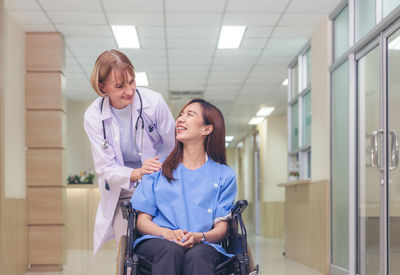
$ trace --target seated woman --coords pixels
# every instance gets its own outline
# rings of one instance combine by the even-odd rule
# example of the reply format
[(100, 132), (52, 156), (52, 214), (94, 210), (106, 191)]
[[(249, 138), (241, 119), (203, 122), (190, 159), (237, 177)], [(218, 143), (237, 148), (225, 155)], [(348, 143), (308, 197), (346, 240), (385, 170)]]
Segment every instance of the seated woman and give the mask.
[(237, 189), (234, 171), (226, 165), (225, 136), (225, 125), (222, 113), (213, 105), (201, 99), (194, 99), (185, 105), (176, 121), (176, 144), (174, 149), (163, 163), (161, 171), (143, 177), (142, 181), (131, 199), (132, 207), (140, 212), (137, 222), (138, 230), (145, 235), (134, 242), (135, 252), (152, 262), (152, 274), (214, 274), (217, 265), (232, 255), (226, 253), (218, 243), (225, 237), (228, 227), (227, 221), (235, 198)]

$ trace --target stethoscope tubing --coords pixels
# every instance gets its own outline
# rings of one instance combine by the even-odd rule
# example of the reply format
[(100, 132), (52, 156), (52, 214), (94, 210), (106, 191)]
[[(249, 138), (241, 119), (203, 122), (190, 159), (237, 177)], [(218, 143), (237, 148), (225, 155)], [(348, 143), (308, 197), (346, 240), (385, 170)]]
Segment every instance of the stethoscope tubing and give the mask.
[[(141, 95), (137, 89), (136, 88), (136, 93), (138, 94), (140, 102), (140, 106), (139, 115), (136, 121), (135, 126), (134, 140), (135, 144), (134, 143), (134, 148), (136, 148), (137, 130), (139, 122), (140, 119), (141, 121), (141, 127), (142, 131), (140, 149), (136, 149), (137, 152), (140, 157), (142, 154), (143, 145), (144, 137), (144, 121), (142, 115), (143, 108), (143, 104)], [(103, 139), (102, 144), (101, 144), (104, 150), (108, 148), (110, 144), (107, 139), (104, 120), (102, 120), (103, 132)], [(101, 102), (100, 110), (102, 114), (102, 111), (105, 98), (105, 97), (104, 97)], [(105, 188), (108, 192), (110, 189), (108, 182), (106, 180), (105, 184)], [(140, 179), (136, 182), (140, 184)]]

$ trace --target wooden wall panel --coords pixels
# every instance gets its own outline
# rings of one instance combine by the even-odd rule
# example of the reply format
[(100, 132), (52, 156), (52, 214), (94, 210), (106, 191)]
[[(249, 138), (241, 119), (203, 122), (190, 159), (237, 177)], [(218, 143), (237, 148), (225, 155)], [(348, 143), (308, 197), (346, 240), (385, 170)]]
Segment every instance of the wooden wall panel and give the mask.
[(33, 265), (61, 265), (64, 261), (64, 252), (62, 248), (64, 240), (64, 226), (60, 225), (50, 226), (46, 226), (37, 225), (28, 227), (29, 245), (29, 263)]
[(329, 219), (330, 215), (329, 208), (330, 203), (329, 196), (329, 181), (320, 181), (302, 185), (295, 185), (286, 187), (285, 214), (285, 250), (286, 256), (311, 267), (325, 274), (329, 274), (330, 254), (330, 223)]
[(64, 167), (63, 163), (64, 159), (65, 151), (61, 149), (31, 149), (26, 151), (26, 174), (27, 186), (59, 186), (64, 185), (65, 181), (66, 181)]
[(53, 225), (57, 224), (60, 225), (64, 224), (64, 219), (63, 204), (65, 200), (65, 192), (64, 188), (60, 187), (61, 188), (43, 187), (39, 188), (33, 187), (35, 188), (28, 188), (28, 224), (32, 225), (37, 224), (46, 225), (44, 224)]
[(3, 256), (4, 264), (0, 265), (0, 274), (8, 275), (9, 274), (25, 274), (28, 266), (28, 257), (27, 253), (28, 241), (27, 212), (27, 204), (26, 199), (5, 199), (4, 198), (2, 211), (5, 213), (3, 222), (3, 227), (1, 228), (1, 232), (5, 238), (3, 240), (1, 248), (4, 252)]
[(284, 208), (285, 202), (262, 202), (261, 212), (260, 216), (264, 218), (261, 219), (260, 230), (263, 237), (270, 238), (284, 238)]
[(52, 32), (40, 33), (34, 32), (36, 33), (26, 33), (26, 70), (31, 72), (32, 71), (62, 71), (64, 64), (64, 44), (63, 39), (60, 33)]
[(64, 84), (65, 80), (62, 73), (56, 72), (48, 72), (44, 73), (36, 72), (28, 72), (26, 75), (26, 107), (28, 110), (41, 109), (56, 109), (65, 111), (62, 102), (62, 91)]
[(65, 127), (63, 123), (65, 115), (62, 111), (26, 111), (26, 143), (28, 148), (65, 148), (65, 142), (63, 132)]

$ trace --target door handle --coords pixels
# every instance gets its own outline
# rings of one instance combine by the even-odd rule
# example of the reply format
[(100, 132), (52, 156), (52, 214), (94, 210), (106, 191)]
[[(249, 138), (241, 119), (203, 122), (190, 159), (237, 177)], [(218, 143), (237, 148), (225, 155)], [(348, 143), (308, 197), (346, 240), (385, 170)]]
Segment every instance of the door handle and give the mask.
[(371, 136), (370, 153), (370, 159), (372, 167), (373, 167), (380, 171), (383, 171), (383, 167), (380, 166), (378, 162), (379, 162), (378, 153), (379, 146), (378, 143), (378, 136), (382, 134), (383, 134), (383, 129), (379, 129), (379, 130), (373, 132)]
[(394, 170), (398, 167), (399, 159), (399, 139), (398, 134), (395, 130), (391, 130), (389, 131), (391, 138), (391, 144), (390, 163), (389, 170)]

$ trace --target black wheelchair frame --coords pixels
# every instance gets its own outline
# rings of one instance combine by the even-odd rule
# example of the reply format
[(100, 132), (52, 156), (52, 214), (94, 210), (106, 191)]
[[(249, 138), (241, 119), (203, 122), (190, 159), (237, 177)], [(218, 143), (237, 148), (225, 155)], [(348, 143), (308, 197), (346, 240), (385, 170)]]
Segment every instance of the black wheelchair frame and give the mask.
[[(231, 217), (229, 221), (229, 225), (227, 234), (221, 244), (225, 251), (235, 255), (216, 267), (216, 275), (226, 275), (230, 274), (241, 275), (254, 275), (258, 274), (259, 266), (254, 264), (248, 249), (246, 229), (241, 215), (249, 203), (245, 200), (238, 200), (231, 211)], [(138, 213), (132, 207), (130, 202), (120, 202), (123, 218), (128, 220), (127, 234), (121, 237), (118, 250), (117, 269), (117, 275), (128, 275), (128, 270), (130, 275), (147, 274), (151, 274), (151, 264), (143, 257), (133, 252), (133, 244), (139, 234), (136, 227)]]

